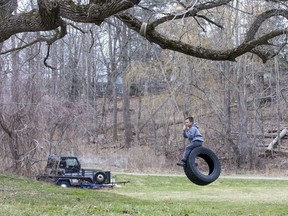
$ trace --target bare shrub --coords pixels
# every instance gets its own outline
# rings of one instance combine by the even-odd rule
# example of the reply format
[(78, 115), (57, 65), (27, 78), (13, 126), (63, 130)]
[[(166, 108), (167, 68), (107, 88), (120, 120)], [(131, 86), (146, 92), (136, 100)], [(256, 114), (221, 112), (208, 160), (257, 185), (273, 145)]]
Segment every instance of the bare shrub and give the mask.
[(110, 169), (114, 171), (118, 171), (141, 172), (149, 172), (158, 171), (165, 167), (166, 159), (164, 155), (158, 157), (155, 153), (154, 150), (147, 146), (136, 146), (131, 148), (118, 150), (103, 151), (98, 155), (94, 153), (84, 153), (83, 156), (80, 156), (80, 160), (82, 161), (83, 166), (94, 167), (99, 167), (103, 169)]

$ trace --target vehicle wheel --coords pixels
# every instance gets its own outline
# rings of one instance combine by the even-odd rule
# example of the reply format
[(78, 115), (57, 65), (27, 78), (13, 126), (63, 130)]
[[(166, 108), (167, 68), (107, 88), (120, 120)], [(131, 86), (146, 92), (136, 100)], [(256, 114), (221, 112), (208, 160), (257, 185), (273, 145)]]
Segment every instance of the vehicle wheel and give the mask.
[(57, 182), (57, 186), (58, 185), (62, 187), (66, 188), (71, 186), (69, 182), (69, 181), (64, 180), (66, 181), (62, 180), (61, 180)]
[(103, 184), (105, 182), (106, 178), (106, 174), (103, 172), (97, 172), (94, 177), (94, 181), (98, 184)]
[(189, 180), (194, 183), (202, 186), (207, 185), (211, 183), (217, 179), (220, 175), (221, 171), (221, 167), (219, 159), (213, 151), (205, 147), (200, 146), (192, 150), (189, 156), (186, 166), (184, 166), (184, 171)]

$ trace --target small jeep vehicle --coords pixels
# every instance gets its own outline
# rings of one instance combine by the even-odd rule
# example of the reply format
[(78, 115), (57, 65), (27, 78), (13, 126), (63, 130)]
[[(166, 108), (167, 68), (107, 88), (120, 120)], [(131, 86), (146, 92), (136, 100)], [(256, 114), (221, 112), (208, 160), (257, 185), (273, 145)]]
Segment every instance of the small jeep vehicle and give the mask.
[(110, 171), (103, 171), (99, 169), (82, 169), (80, 163), (76, 157), (66, 156), (68, 157), (51, 155), (48, 158), (47, 164), (45, 168), (45, 173), (37, 177), (38, 180), (43, 180), (53, 182), (58, 185), (65, 187), (81, 187), (94, 188), (109, 187), (113, 187), (114, 185), (111, 179), (111, 175)]

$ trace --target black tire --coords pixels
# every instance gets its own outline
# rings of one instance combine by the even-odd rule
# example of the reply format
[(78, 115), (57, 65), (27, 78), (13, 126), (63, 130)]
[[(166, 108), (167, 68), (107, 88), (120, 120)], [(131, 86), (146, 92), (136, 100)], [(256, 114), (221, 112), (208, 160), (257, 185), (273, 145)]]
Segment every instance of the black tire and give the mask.
[(103, 184), (105, 182), (106, 178), (106, 174), (103, 172), (97, 172), (94, 176), (94, 180), (96, 184)]
[(71, 186), (69, 181), (65, 180), (61, 180), (57, 182), (57, 186), (58, 185), (62, 187), (66, 187), (64, 188), (69, 187)]
[[(188, 160), (185, 166), (184, 167), (184, 171), (189, 180), (194, 183), (202, 186), (207, 185), (215, 181), (220, 175), (221, 171), (221, 167), (220, 162), (218, 158), (214, 152), (208, 148), (200, 146), (192, 150), (188, 158)], [(208, 174), (204, 174), (200, 171), (196, 162), (196, 158), (201, 158), (207, 163), (208, 167)]]

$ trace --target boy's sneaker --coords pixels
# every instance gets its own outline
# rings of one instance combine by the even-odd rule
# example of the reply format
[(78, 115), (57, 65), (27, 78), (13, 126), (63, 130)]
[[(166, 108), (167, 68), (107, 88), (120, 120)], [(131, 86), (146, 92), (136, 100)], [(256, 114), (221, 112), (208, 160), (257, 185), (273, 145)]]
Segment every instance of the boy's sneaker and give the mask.
[(185, 162), (181, 160), (182, 161), (177, 162), (178, 167), (179, 166), (183, 166), (181, 167), (185, 166), (186, 163)]

